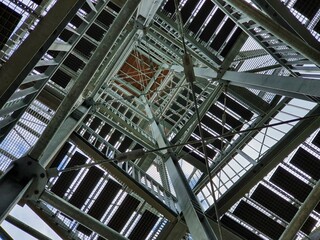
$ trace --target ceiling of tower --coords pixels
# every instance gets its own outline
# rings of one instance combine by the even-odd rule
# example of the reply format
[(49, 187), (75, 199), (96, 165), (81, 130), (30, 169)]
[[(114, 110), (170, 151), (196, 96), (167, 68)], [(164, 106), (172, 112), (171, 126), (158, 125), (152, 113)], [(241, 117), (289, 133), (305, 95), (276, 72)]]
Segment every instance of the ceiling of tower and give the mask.
[[(129, 90), (131, 86), (132, 87), (139, 91), (142, 94), (146, 94), (149, 99), (153, 92), (156, 92), (158, 88), (166, 77), (169, 71), (168, 69), (163, 69), (156, 63), (152, 61), (151, 57), (146, 56), (138, 51), (137, 50), (133, 50), (128, 57), (124, 63), (115, 77), (114, 82), (134, 96), (138, 96), (136, 91)], [(119, 79), (119, 81), (116, 80)]]

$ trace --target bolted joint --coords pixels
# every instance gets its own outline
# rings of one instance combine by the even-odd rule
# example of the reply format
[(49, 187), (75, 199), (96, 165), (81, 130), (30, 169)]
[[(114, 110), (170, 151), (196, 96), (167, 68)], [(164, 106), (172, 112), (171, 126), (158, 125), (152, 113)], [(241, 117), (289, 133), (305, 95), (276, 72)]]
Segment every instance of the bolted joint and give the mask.
[(87, 98), (86, 98), (83, 103), (83, 106), (88, 108), (92, 107), (95, 103), (94, 99), (91, 97)]
[(89, 106), (88, 108), (88, 102), (85, 102), (85, 103), (79, 106), (72, 111), (70, 115), (72, 118), (78, 121), (79, 119), (80, 121), (82, 117), (87, 113), (89, 108), (91, 107)]
[(38, 200), (40, 195), (45, 188), (46, 184), (48, 180), (48, 176), (46, 171), (39, 163), (39, 162), (33, 159), (29, 156), (25, 156), (13, 162), (13, 166), (8, 175), (11, 179), (19, 183), (23, 184), (29, 182), (32, 178), (33, 180), (31, 184), (25, 194), (23, 198), (30, 200)]
[(135, 27), (136, 29), (145, 30), (145, 28), (144, 23), (146, 19), (141, 15), (139, 15), (136, 20), (134, 26), (135, 24)]

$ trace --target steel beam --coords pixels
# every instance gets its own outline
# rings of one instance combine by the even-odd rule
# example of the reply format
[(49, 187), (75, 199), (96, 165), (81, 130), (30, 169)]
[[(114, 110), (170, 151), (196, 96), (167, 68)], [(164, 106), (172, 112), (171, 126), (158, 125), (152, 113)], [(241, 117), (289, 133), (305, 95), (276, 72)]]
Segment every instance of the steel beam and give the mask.
[(189, 163), (193, 166), (198, 169), (202, 172), (206, 172), (206, 168), (205, 163), (202, 162), (197, 159), (193, 156), (188, 153), (189, 152), (182, 150), (184, 149), (181, 149), (179, 155), (178, 153), (178, 158), (180, 158)]
[(244, 32), (242, 32), (233, 46), (231, 50), (230, 50), (225, 58), (222, 63), (220, 68), (219, 75), (217, 76), (221, 77), (222, 74), (227, 70), (234, 67), (231, 66), (237, 56), (238, 56), (241, 49), (247, 40), (249, 36)]
[[(117, 19), (111, 27), (89, 63), (84, 70), (71, 90), (67, 95), (58, 109), (54, 117), (51, 121), (33, 149), (30, 153), (31, 159), (40, 160), (44, 152), (47, 147), (56, 150), (57, 141), (53, 145), (55, 147), (50, 146), (50, 140), (57, 140), (53, 138), (66, 117), (75, 105), (89, 81), (88, 81), (98, 68), (100, 64), (115, 42), (118, 36), (131, 18), (140, 1), (141, 0), (128, 1), (117, 17)], [(13, 177), (16, 166), (9, 169), (7, 174), (2, 175), (0, 182), (0, 186), (1, 196), (7, 196), (1, 203), (0, 216), (0, 221), (2, 221), (15, 204), (22, 198), (26, 191), (29, 191), (30, 186), (36, 184), (34, 177), (28, 177), (27, 180), (17, 181)], [(9, 75), (12, 68), (12, 64), (5, 68), (1, 68), (7, 78), (0, 93), (5, 92), (4, 96), (10, 97), (10, 91), (13, 93), (23, 79), (22, 75)], [(55, 13), (59, 16), (63, 13), (67, 15), (65, 11), (75, 11), (69, 14), (73, 16), (78, 8), (81, 6), (80, 1), (68, 1), (67, 5), (59, 1), (56, 5), (52, 14), (46, 16), (52, 16), (47, 18), (50, 22), (57, 23)], [(27, 75), (35, 64), (41, 58), (44, 53), (38, 49), (36, 53), (36, 57), (32, 57), (25, 65), (20, 62), (22, 68), (21, 72)], [(109, 231), (105, 231), (105, 225), (103, 229), (97, 229), (103, 236), (107, 236), (113, 239), (126, 239), (117, 233), (115, 234)], [(65, 208), (66, 213), (77, 219), (79, 215), (80, 210), (76, 210), (71, 208)], [(36, 46), (46, 50), (45, 46), (50, 45), (50, 41), (46, 39), (44, 44), (37, 42)], [(45, 33), (56, 38), (59, 32), (56, 28), (57, 34), (55, 34), (48, 26)], [(25, 56), (21, 57), (21, 50), (15, 55), (25, 60)], [(26, 53), (31, 54), (27, 50), (32, 48), (33, 45), (27, 45)], [(43, 189), (35, 190), (33, 194), (37, 195)], [(46, 165), (48, 159), (45, 159), (41, 164)], [(85, 218), (86, 220), (82, 222), (86, 225), (89, 220)], [(97, 223), (94, 223), (93, 231), (96, 229)], [(13, 77), (19, 77), (19, 82)], [(38, 32), (37, 37), (43, 35)], [(31, 69), (23, 68), (26, 65)], [(17, 71), (16, 65), (13, 71)], [(27, 164), (30, 161), (23, 161)], [(59, 202), (60, 206), (64, 203)], [(11, 57), (10, 60), (15, 58)], [(32, 66), (32, 61), (34, 61)]]
[[(221, 65), (220, 70), (218, 75), (212, 70), (205, 69), (198, 71), (194, 67), (196, 76), (198, 76), (197, 81), (198, 85), (204, 88), (209, 84), (210, 84), (207, 79), (212, 78), (220, 77), (225, 71), (225, 70), (230, 68), (230, 65), (238, 54), (241, 48), (245, 42), (248, 36), (243, 33), (239, 38), (235, 44), (232, 49), (225, 58)], [(268, 105), (262, 100), (247, 90), (241, 88), (241, 91), (234, 91), (232, 87), (227, 88), (231, 94), (237, 92), (237, 98), (241, 97), (241, 101), (250, 106), (252, 105), (257, 112), (261, 112), (260, 106), (264, 106)], [(222, 86), (220, 85), (212, 92), (208, 99), (205, 100), (200, 107), (199, 110), (200, 117), (202, 118), (212, 104), (216, 101), (217, 97), (221, 94), (222, 90)], [(176, 141), (176, 139), (180, 139), (185, 130), (189, 132), (185, 136), (184, 140), (187, 140), (187, 137), (191, 135), (195, 128), (197, 123), (195, 115), (193, 115), (180, 131), (176, 135), (172, 142)], [(205, 164), (195, 159), (191, 155), (187, 154), (180, 148), (180, 152), (179, 156), (185, 156), (182, 158), (203, 172), (206, 172)], [(258, 101), (247, 101), (246, 96), (251, 96), (251, 99), (256, 98)], [(205, 77), (199, 78), (203, 72)], [(255, 105), (259, 103), (259, 106)], [(186, 129), (189, 128), (189, 130)]]
[(235, 59), (235, 61), (242, 61), (259, 57), (268, 55), (268, 51), (267, 53), (264, 49), (256, 49), (252, 50), (248, 50), (239, 52), (239, 53)]
[(69, 1), (58, 1), (41, 21), (13, 54), (7, 62), (1, 67), (0, 72), (1, 85), (0, 88), (0, 109), (4, 105), (11, 96), (18, 88), (23, 81), (55, 40), (63, 29), (72, 18), (85, 1), (86, 0), (71, 0)]
[[(132, 102), (136, 99), (135, 98), (133, 95), (129, 96), (133, 98), (129, 100), (120, 95), (113, 89), (107, 87), (103, 92), (108, 93), (113, 99), (106, 101), (102, 103), (101, 104), (102, 105), (108, 108), (109, 104), (110, 106), (112, 102), (121, 102), (121, 104), (125, 106), (129, 109), (138, 117), (142, 119), (147, 120), (147, 118), (144, 113), (130, 102), (131, 100)], [(120, 89), (120, 88), (116, 83), (116, 87)], [(102, 100), (97, 99), (97, 101), (99, 101), (100, 102)], [(99, 105), (100, 107), (100, 103)], [(122, 91), (122, 88), (121, 89)]]
[[(179, 54), (175, 52), (171, 52), (172, 50), (167, 44), (163, 43), (159, 37), (156, 32), (151, 32), (151, 31), (145, 36), (147, 37), (141, 39), (141, 42), (145, 44), (144, 45), (139, 47), (145, 51), (146, 52), (150, 52), (148, 51), (155, 52), (150, 56), (153, 58), (158, 59), (154, 62), (159, 61), (159, 59), (163, 59), (161, 63), (174, 63), (179, 64), (180, 61), (176, 58), (174, 57), (178, 55)], [(150, 40), (152, 43), (153, 41), (157, 44), (159, 42), (162, 48), (158, 48), (152, 44), (149, 44)], [(153, 54), (154, 55), (156, 56), (154, 58)], [(160, 66), (160, 61), (159, 64)]]
[(61, 124), (58, 128), (54, 135), (52, 137), (48, 142), (48, 143), (43, 150), (43, 151), (42, 155), (38, 158), (39, 162), (43, 167), (47, 167), (53, 159), (53, 158), (58, 152), (63, 145), (67, 140), (72, 133), (83, 119), (88, 112), (90, 108), (86, 106), (81, 105), (72, 112)]
[[(244, 240), (243, 238), (236, 234), (232, 231), (229, 230), (229, 229), (222, 225), (221, 228), (222, 235), (222, 239), (219, 240)], [(218, 232), (219, 231), (219, 227), (217, 223), (208, 217), (209, 222), (214, 231)]]
[(300, 229), (304, 224), (312, 212), (313, 210), (317, 205), (320, 199), (320, 181), (318, 181), (311, 191), (306, 199), (300, 207), (294, 217), (288, 225), (283, 233), (279, 239), (282, 240), (293, 240)]
[[(170, 107), (174, 100), (176, 100), (176, 99), (180, 92), (185, 86), (184, 87), (185, 82), (185, 78), (177, 75), (172, 78), (176, 78), (175, 77), (179, 79), (178, 83), (175, 86), (175, 88), (167, 90), (166, 88), (167, 86), (171, 86), (169, 82), (163, 83), (162, 83), (158, 89), (159, 92), (163, 91), (168, 93), (163, 96), (161, 96), (159, 97), (163, 99), (163, 103), (161, 103), (161, 107), (159, 106), (157, 110), (161, 110), (161, 113), (157, 113), (161, 116), (165, 114)], [(159, 95), (155, 93), (154, 96), (159, 96)], [(168, 81), (176, 81), (172, 79)], [(153, 107), (156, 107), (154, 104)], [(153, 100), (155, 100), (154, 97)]]
[(53, 207), (61, 211), (65, 214), (71, 217), (78, 222), (84, 225), (93, 231), (104, 237), (108, 239), (121, 240), (123, 240), (128, 239), (119, 233), (114, 230), (96, 219), (85, 213), (68, 202), (49, 191), (45, 190), (42, 194), (40, 198), (43, 201), (47, 203)]
[[(213, 63), (213, 64), (208, 63), (208, 61), (197, 54), (194, 50), (190, 49), (190, 54), (196, 59), (215, 70), (221, 65), (222, 61), (210, 51), (200, 44), (193, 38), (188, 35), (185, 35), (186, 40), (198, 49), (205, 55), (207, 59), (209, 59), (214, 62)], [(171, 36), (166, 32), (161, 29), (155, 25), (151, 27), (157, 32), (168, 39), (174, 43), (178, 46), (182, 47), (182, 42)], [(158, 11), (157, 15), (173, 29), (177, 32), (179, 32), (177, 28), (177, 24), (163, 13), (159, 11)]]
[(13, 165), (11, 165), (4, 174), (1, 175), (0, 180), (0, 194), (1, 198), (0, 205), (0, 225), (2, 222), (6, 217), (15, 205), (19, 202), (26, 192), (30, 186), (33, 180), (34, 179), (27, 179), (27, 181), (21, 182), (16, 181), (13, 177), (15, 174), (13, 167)]
[(51, 240), (51, 238), (47, 237), (47, 236), (31, 227), (25, 223), (14, 217), (10, 215), (8, 215), (5, 220), (9, 223), (20, 229), (33, 237), (37, 239), (46, 240)]
[(39, 159), (52, 136), (53, 136), (63, 121), (75, 105), (92, 78), (110, 50), (115, 43), (118, 37), (126, 26), (140, 2), (140, 0), (132, 0), (126, 2), (119, 14), (113, 23), (96, 50), (87, 65), (86, 65), (73, 86), (60, 105), (53, 118), (43, 133), (30, 153), (30, 156), (35, 159)]
[[(0, 59), (4, 59), (6, 56), (10, 55), (10, 51), (16, 46), (19, 41), (20, 43), (20, 39), (24, 39), (27, 33), (29, 33), (28, 28), (34, 24), (39, 18), (36, 18), (44, 14), (49, 4), (53, 3), (52, 2), (51, 0), (44, 0), (33, 10), (33, 14), (31, 14), (24, 20), (24, 24), (22, 24), (8, 40), (6, 44), (2, 49), (0, 53)], [(20, 0), (19, 5), (21, 2)]]
[(164, 70), (163, 65), (163, 63), (161, 67), (160, 65), (159, 67), (155, 73), (154, 74), (152, 78), (149, 82), (147, 86), (145, 87), (144, 94), (148, 94), (151, 88), (162, 72)]
[[(216, 78), (218, 73), (210, 68), (204, 67), (195, 67), (193, 68), (194, 70), (195, 76), (200, 78), (209, 79)], [(182, 65), (172, 65), (170, 68), (170, 70), (172, 70), (176, 72), (181, 73), (185, 70), (184, 69)]]
[(121, 78), (117, 76), (115, 76), (114, 75), (113, 80), (116, 81), (127, 88), (132, 92), (138, 96), (142, 94), (142, 92), (136, 88), (131, 85), (132, 84), (128, 85), (128, 82), (127, 82)]
[(37, 101), (38, 100), (47, 106), (51, 109), (55, 111), (59, 106), (64, 96), (58, 91), (55, 89), (46, 85), (37, 97)]
[[(225, 213), (231, 207), (253, 187), (261, 180), (300, 144), (316, 130), (319, 128), (320, 120), (319, 113), (320, 115), (320, 106), (318, 105), (312, 109), (306, 116), (319, 116), (317, 117), (302, 120), (295, 125), (286, 135), (264, 154), (262, 158), (258, 162), (258, 164), (254, 166), (248, 171), (218, 200), (217, 204), (220, 214)], [(211, 216), (215, 216), (214, 209), (212, 205), (206, 212)]]
[(198, 201), (191, 189), (179, 165), (178, 160), (170, 157), (166, 160), (165, 164), (177, 196), (179, 204), (187, 225), (189, 230), (191, 234), (194, 239), (205, 240), (209, 239), (211, 240), (218, 239), (211, 226)]
[(72, 47), (72, 45), (68, 43), (60, 42), (56, 41), (58, 42), (55, 42), (50, 46), (48, 50), (53, 51), (59, 51), (66, 52), (70, 51), (70, 50)]
[(41, 192), (44, 188), (47, 182), (47, 175), (46, 171), (42, 168), (38, 162), (34, 160), (27, 156), (24, 156), (19, 159), (14, 161), (0, 177), (0, 194), (1, 198), (0, 207), (0, 224), (6, 217), (11, 210), (22, 198), (34, 200), (38, 198)]
[[(69, 238), (69, 234), (66, 229), (68, 229), (68, 226), (60, 219), (56, 216), (47, 214), (45, 210), (43, 208), (44, 203), (40, 202), (29, 201), (26, 203), (29, 208), (35, 213), (58, 235), (62, 239), (67, 239)], [(75, 240), (80, 240), (80, 238), (75, 236), (73, 236)]]
[(228, 86), (228, 92), (237, 99), (241, 102), (248, 106), (254, 111), (261, 114), (268, 112), (270, 109), (270, 105), (259, 97), (250, 91), (245, 88), (243, 88), (236, 86)]
[(231, 5), (248, 16), (251, 19), (288, 45), (317, 65), (320, 66), (320, 52), (316, 49), (306, 43), (294, 34), (287, 30), (267, 16), (260, 11), (259, 11), (251, 5), (243, 0), (225, 0), (225, 2)]
[[(198, 77), (197, 81), (204, 89), (209, 83), (207, 79), (220, 79), (220, 78), (226, 70), (230, 68), (230, 65), (236, 57), (247, 38), (247, 35), (241, 33), (241, 35), (235, 44), (232, 49), (227, 55), (221, 64), (220, 68), (218, 72), (216, 72), (210, 69), (204, 69), (204, 68), (196, 70), (198, 68), (194, 68), (195, 75)], [(220, 84), (213, 90), (208, 98), (203, 102), (199, 108), (199, 113), (201, 119), (209, 109), (215, 102), (222, 92), (224, 87)], [(196, 114), (194, 114), (183, 127), (170, 142), (175, 143), (184, 135), (186, 137), (182, 140), (186, 141), (188, 136), (189, 137), (197, 126)], [(188, 134), (184, 134), (187, 130)]]
[(298, 36), (302, 39), (308, 44), (316, 49), (320, 49), (320, 45), (319, 43), (311, 33), (291, 12), (289, 8), (284, 5), (283, 2), (276, 0), (254, 0), (253, 2), (260, 7), (263, 11), (269, 15), (269, 17), (273, 19), (283, 26), (285, 28)]
[[(166, 225), (165, 229), (163, 229), (158, 238), (160, 240), (164, 240), (183, 239), (188, 229), (185, 223), (181, 220)], [(222, 225), (222, 231), (223, 239), (228, 240), (243, 240), (243, 238), (242, 238), (230, 231)], [(218, 224), (212, 220), (208, 218), (210, 224), (212, 228), (216, 231), (218, 231)]]
[(97, 10), (93, 4), (91, 0), (86, 0), (87, 3), (91, 9), (92, 10), (95, 12), (97, 12)]
[(320, 95), (318, 90), (320, 87), (320, 80), (296, 77), (269, 75), (240, 72), (227, 71), (223, 76), (222, 79), (228, 81), (229, 84), (242, 87), (251, 88), (286, 96), (293, 98), (297, 98), (305, 100), (311, 100), (308, 96), (319, 97)]

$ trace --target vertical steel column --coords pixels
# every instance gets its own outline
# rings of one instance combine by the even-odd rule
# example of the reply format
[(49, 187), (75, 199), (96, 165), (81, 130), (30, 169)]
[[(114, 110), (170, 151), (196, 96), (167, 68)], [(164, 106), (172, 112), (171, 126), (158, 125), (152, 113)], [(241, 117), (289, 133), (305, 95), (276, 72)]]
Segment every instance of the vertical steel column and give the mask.
[[(189, 230), (193, 238), (199, 240), (213, 240), (217, 239), (215, 234), (197, 199), (191, 189), (186, 179), (182, 170), (179, 165), (178, 160), (173, 153), (163, 150), (162, 153), (165, 154), (169, 153), (169, 158), (165, 161), (165, 165), (167, 169), (175, 191), (177, 196), (178, 202), (186, 222)], [(161, 129), (153, 117), (152, 111), (149, 106), (145, 97), (143, 95), (141, 98), (145, 103), (145, 107), (147, 115), (151, 120), (150, 126), (151, 125), (152, 134), (157, 143), (160, 148), (167, 146), (167, 144)]]
[[(71, 19), (79, 8), (81, 7), (85, 0), (72, 0), (68, 1), (58, 1), (51, 9), (35, 28), (34, 30), (5, 64), (1, 67), (0, 72), (1, 85), (0, 86), (0, 108), (2, 107), (19, 86), (24, 79), (30, 72), (35, 65), (41, 58), (58, 35)], [(28, 168), (33, 169), (34, 162), (21, 158), (22, 162), (14, 162), (0, 178), (0, 194), (1, 198), (0, 205), (0, 224), (10, 211), (21, 199), (33, 183), (36, 176), (30, 174), (25, 175), (27, 169), (21, 169), (21, 164), (24, 161), (30, 163)], [(28, 170), (29, 174), (33, 170)], [(45, 174), (41, 177), (45, 179)], [(20, 169), (17, 167), (20, 163)], [(39, 194), (38, 189), (36, 194)]]
[(280, 240), (292, 240), (308, 218), (311, 213), (313, 210), (317, 205), (320, 199), (320, 182), (319, 180), (304, 202), (300, 207), (298, 211), (287, 227), (285, 231), (283, 233), (280, 238)]
[(52, 161), (54, 156), (55, 156), (62, 146), (68, 139), (72, 133), (83, 119), (89, 111), (91, 106), (87, 106), (84, 104), (75, 109), (61, 124), (57, 130), (43, 150), (43, 154), (41, 156), (38, 160), (41, 164), (42, 166), (47, 167), (49, 166), (51, 161)]
[(58, 36), (80, 7), (84, 4), (85, 0), (69, 0), (67, 1), (58, 1), (40, 22), (10, 58), (0, 69), (0, 77), (1, 81), (0, 90), (0, 109), (18, 88), (22, 82), (49, 48)]
[(191, 234), (194, 239), (205, 240), (213, 240), (218, 239), (212, 228), (199, 203), (197, 199), (191, 189), (178, 163), (178, 159), (171, 157), (169, 157), (165, 163), (166, 166), (177, 196), (178, 202), (186, 222), (189, 230)]
[(18, 203), (25, 193), (31, 184), (32, 183), (32, 179), (27, 180), (23, 185), (19, 182), (12, 179), (12, 175), (14, 175), (13, 165), (1, 176), (0, 181), (0, 194), (1, 198), (0, 205), (0, 225), (2, 222), (6, 217), (14, 206)]

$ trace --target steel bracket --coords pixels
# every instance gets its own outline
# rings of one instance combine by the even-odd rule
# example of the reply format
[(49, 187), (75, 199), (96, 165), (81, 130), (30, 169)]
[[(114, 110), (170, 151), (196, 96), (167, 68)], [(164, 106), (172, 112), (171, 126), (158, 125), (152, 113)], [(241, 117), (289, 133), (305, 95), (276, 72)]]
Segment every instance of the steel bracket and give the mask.
[(19, 183), (24, 183), (28, 182), (33, 179), (32, 183), (24, 195), (24, 199), (29, 200), (34, 200), (34, 201), (38, 200), (45, 187), (48, 180), (48, 175), (46, 171), (39, 163), (39, 162), (33, 159), (29, 156), (25, 156), (13, 162), (13, 166), (11, 170), (8, 174), (8, 177)]

